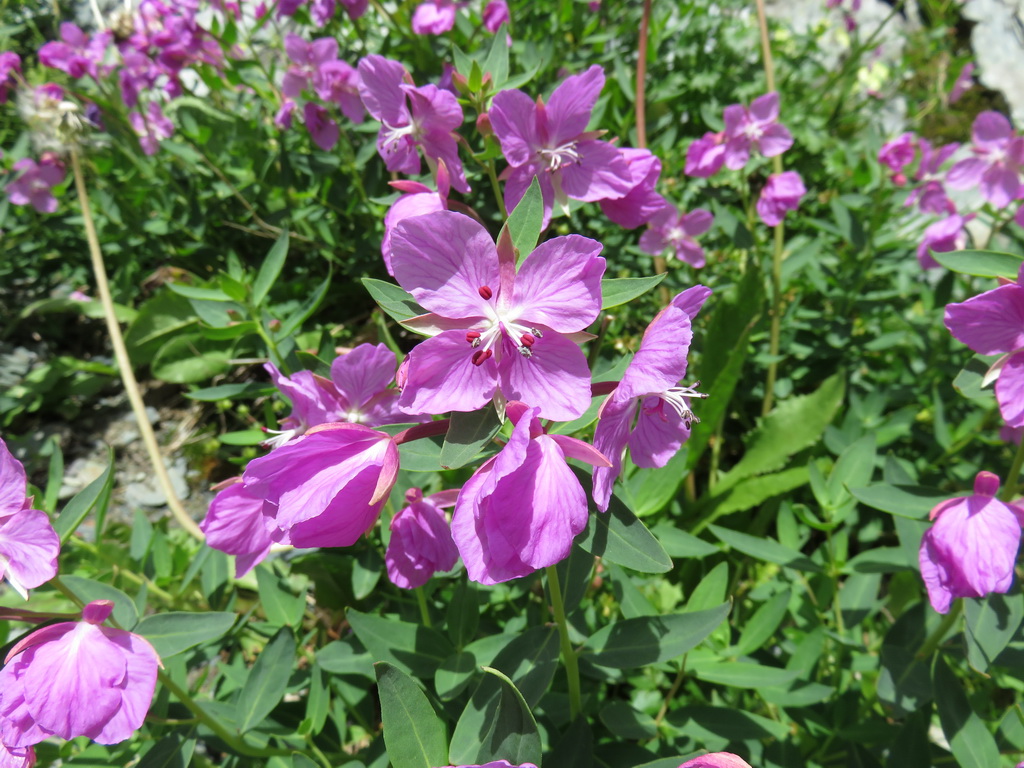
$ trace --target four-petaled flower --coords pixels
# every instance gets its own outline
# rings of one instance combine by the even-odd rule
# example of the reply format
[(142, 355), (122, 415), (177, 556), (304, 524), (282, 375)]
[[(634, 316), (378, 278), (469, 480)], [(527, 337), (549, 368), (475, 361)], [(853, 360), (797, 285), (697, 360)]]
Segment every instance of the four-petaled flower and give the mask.
[(609, 466), (608, 460), (593, 447), (577, 439), (562, 435), (547, 435), (537, 419), (540, 409), (517, 402), (509, 402), (506, 411), (515, 426), (509, 441), (496, 456), (484, 463), (466, 483), (459, 494), (452, 521), (452, 534), (471, 580), (485, 584), (494, 584), (525, 576), (538, 569), (556, 564), (568, 556), (574, 538), (586, 527), (588, 516), (586, 493), (566, 462), (567, 458), (575, 458), (600, 468)]
[(417, 413), (477, 410), (500, 393), (506, 399), (537, 404), (543, 417), (565, 421), (580, 416), (590, 403), (590, 376), (586, 358), (574, 339), (597, 318), (601, 304), (600, 282), (605, 268), (600, 243), (574, 234), (542, 242), (522, 263), (518, 271), (510, 242), (497, 249), (486, 230), (477, 221), (458, 213), (443, 211), (401, 220), (392, 233), (392, 264), (397, 281), (430, 313), (405, 322), (410, 326), (435, 335), (416, 346), (406, 360), (405, 381), (398, 406)]
[(726, 107), (723, 114), (725, 126), (725, 164), (729, 169), (737, 170), (743, 168), (749, 160), (751, 149), (755, 149), (767, 158), (781, 154), (791, 147), (793, 143), (792, 135), (784, 126), (778, 123), (779, 111), (779, 96), (777, 92), (770, 92), (759, 97), (752, 102), (749, 109), (739, 104), (734, 104)]
[(676, 257), (696, 268), (702, 268), (705, 264), (704, 250), (693, 238), (708, 232), (713, 222), (713, 214), (703, 209), (696, 209), (688, 213), (679, 212), (673, 205), (667, 203), (660, 212), (652, 218), (650, 228), (640, 237), (639, 247), (651, 255), (660, 255), (665, 249), (670, 248), (674, 250)]
[(959, 161), (948, 171), (947, 182), (953, 189), (967, 189), (979, 185), (982, 196), (997, 208), (1005, 208), (1016, 196), (1021, 184), (1020, 176), (1024, 160), (1024, 137), (1015, 136), (1009, 120), (999, 112), (985, 111), (978, 115), (972, 126), (973, 150), (975, 157)]

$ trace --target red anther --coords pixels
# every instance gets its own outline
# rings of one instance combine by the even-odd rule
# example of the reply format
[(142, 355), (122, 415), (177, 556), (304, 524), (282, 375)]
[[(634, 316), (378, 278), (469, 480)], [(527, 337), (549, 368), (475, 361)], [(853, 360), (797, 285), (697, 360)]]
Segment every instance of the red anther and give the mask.
[(466, 342), (472, 343), (476, 340), (480, 338), (481, 335), (480, 332), (475, 331), (467, 331), (466, 336)]
[(475, 366), (479, 366), (493, 355), (491, 350), (477, 350), (472, 357), (472, 362)]
[(481, 297), (485, 300), (490, 300), (493, 295), (493, 290), (488, 286), (484, 285), (484, 286), (479, 287), (478, 292)]
[(522, 345), (527, 348), (532, 347), (536, 340), (536, 339), (532, 334), (528, 333), (524, 333), (521, 337)]

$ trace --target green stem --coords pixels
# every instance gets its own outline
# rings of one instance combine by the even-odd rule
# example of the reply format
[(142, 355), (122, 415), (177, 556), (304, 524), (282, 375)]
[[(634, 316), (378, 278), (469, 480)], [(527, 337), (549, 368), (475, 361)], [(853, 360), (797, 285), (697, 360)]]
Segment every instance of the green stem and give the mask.
[(310, 750), (324, 768), (334, 768), (333, 764), (314, 742), (311, 735), (307, 735), (307, 744)]
[(1000, 499), (1005, 502), (1010, 502), (1017, 495), (1018, 483), (1020, 477), (1022, 466), (1024, 466), (1024, 439), (1018, 447), (1001, 494)]
[(231, 749), (236, 752), (245, 756), (256, 757), (286, 756), (291, 754), (290, 750), (271, 748), (259, 748), (251, 746), (233, 734), (204, 710), (200, 706), (185, 690), (180, 687), (162, 670), (158, 670), (158, 680), (170, 691), (195, 715), (197, 719), (207, 727)]
[[(784, 223), (780, 222), (775, 228), (774, 246), (772, 260), (772, 273), (771, 278), (772, 300), (769, 353), (772, 359), (769, 363), (762, 406), (762, 415), (766, 415), (772, 410), (778, 364), (777, 360), (780, 350), (781, 320), (782, 310), (782, 284), (781, 271), (783, 255), (784, 235)], [(777, 172), (781, 172), (781, 165)]]
[(423, 625), (428, 628), (431, 628), (432, 624), (429, 612), (429, 608), (427, 603), (426, 596), (422, 587), (418, 587), (413, 590), (415, 592), (421, 615)]
[(508, 212), (504, 203), (503, 196), (496, 173), (493, 159), (486, 162), (485, 167), (492, 186), (496, 201), (503, 219), (508, 219)]
[(917, 659), (927, 659), (933, 654), (949, 631), (959, 619), (963, 610), (963, 600), (957, 597), (954, 601), (949, 613), (945, 616), (937, 629), (926, 640), (917, 654)]
[(62, 582), (59, 576), (56, 576), (48, 582), (53, 586), (72, 602), (80, 608), (84, 607), (85, 603)]
[(546, 570), (554, 617), (559, 630), (562, 657), (568, 680), (570, 707), (570, 720), (574, 720), (582, 712), (578, 659), (570, 641), (566, 616), (559, 580), (555, 566), (548, 566)]

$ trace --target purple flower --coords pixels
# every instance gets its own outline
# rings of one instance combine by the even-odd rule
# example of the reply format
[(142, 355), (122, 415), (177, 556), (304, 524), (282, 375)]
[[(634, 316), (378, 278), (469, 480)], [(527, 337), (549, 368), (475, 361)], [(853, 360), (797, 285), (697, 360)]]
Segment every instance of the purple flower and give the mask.
[(339, 60), (325, 62), (314, 74), (313, 79), (314, 90), (319, 98), (326, 102), (337, 104), (344, 115), (357, 124), (362, 123), (365, 112), (359, 92), (359, 78), (358, 71), (346, 62)]
[(411, 589), (425, 585), (434, 573), (451, 570), (455, 565), (459, 556), (443, 509), (454, 506), (459, 492), (455, 490), (445, 490), (424, 499), (420, 488), (413, 488), (406, 492), (407, 505), (397, 513), (390, 524), (391, 535), (385, 557), (388, 575), (393, 584), (404, 589)]
[(24, 158), (13, 165), (13, 170), (21, 172), (15, 180), (8, 183), (6, 190), (10, 202), (16, 205), (24, 205), (31, 204), (39, 213), (54, 213), (57, 208), (57, 201), (51, 190), (65, 179), (65, 167), (56, 155), (45, 152), (38, 163), (30, 158)]
[(467, 482), (459, 494), (452, 522), (452, 534), (471, 580), (485, 584), (494, 584), (525, 576), (540, 568), (556, 564), (568, 555), (574, 538), (586, 527), (588, 516), (586, 493), (566, 462), (567, 458), (575, 458), (599, 467), (609, 467), (608, 460), (593, 447), (575, 438), (545, 434), (538, 418), (540, 408), (529, 408), (521, 402), (509, 402), (506, 411), (515, 426), (509, 441), (498, 454), (481, 466)]
[[(211, 502), (206, 516), (200, 526), (206, 537), (206, 543), (212, 548), (236, 556), (236, 578), (241, 578), (266, 557), (275, 541), (285, 544), (289, 543), (286, 533), (276, 528), (268, 527), (263, 511), (266, 503), (263, 498), (252, 495), (244, 486), (241, 477), (228, 480), (214, 488), (219, 491)], [(271, 516), (274, 510), (270, 507)]]
[(90, 602), (82, 611), (82, 621), (58, 623), (41, 628), (20, 640), (10, 651), (0, 672), (0, 741), (9, 747), (30, 746), (53, 736), (69, 740), (83, 735), (101, 744), (115, 744), (129, 738), (142, 724), (152, 700), (160, 658), (147, 640), (128, 631), (102, 626), (114, 608), (112, 600)]
[(776, 226), (782, 222), (787, 211), (797, 210), (800, 199), (807, 191), (799, 174), (794, 171), (785, 171), (779, 174), (770, 175), (766, 184), (762, 190), (756, 206), (757, 213), (763, 222), (770, 226)]
[(288, 69), (282, 84), (282, 92), (287, 98), (295, 99), (300, 97), (304, 89), (308, 89), (313, 78), (324, 64), (337, 60), (338, 44), (335, 38), (319, 38), (309, 42), (297, 35), (289, 33), (285, 37), (285, 50), (293, 65)]
[(781, 154), (792, 146), (794, 140), (788, 129), (778, 123), (779, 109), (779, 96), (777, 92), (770, 92), (754, 100), (749, 109), (737, 104), (726, 107), (724, 111), (725, 133), (725, 163), (728, 168), (735, 170), (743, 168), (749, 160), (751, 148), (755, 149), (767, 158)]
[(889, 167), (893, 174), (900, 174), (903, 168), (913, 162), (916, 152), (916, 143), (914, 133), (906, 132), (899, 137), (883, 145), (878, 156), (879, 162)]
[(306, 370), (301, 370), (289, 377), (284, 376), (272, 363), (266, 363), (263, 368), (269, 373), (274, 384), (292, 403), (293, 411), (279, 423), (283, 429), (279, 431), (263, 430), (275, 436), (264, 442), (264, 446), (275, 447), (291, 442), (306, 433), (311, 427), (335, 421), (340, 421), (341, 404), (339, 394), (331, 382)]
[(509, 211), (520, 201), (534, 177), (538, 178), (544, 198), (544, 227), (548, 222), (555, 203), (566, 210), (569, 198), (589, 202), (624, 197), (635, 185), (628, 164), (612, 144), (596, 139), (601, 133), (585, 131), (595, 104), (606, 79), (602, 67), (595, 65), (582, 74), (568, 77), (556, 88), (547, 104), (539, 99), (535, 101), (521, 90), (504, 90), (495, 95), (489, 114), (491, 124), (510, 167), (502, 175), (507, 178), (504, 194), (505, 205)]
[(65, 72), (71, 77), (77, 79), (87, 74), (94, 78), (98, 78), (98, 68), (112, 39), (112, 34), (108, 31), (104, 31), (91, 38), (73, 23), (63, 22), (60, 28), (61, 41), (48, 42), (39, 49), (39, 61), (46, 66)]
[(482, 18), (485, 28), (493, 34), (499, 30), (501, 25), (510, 21), (510, 13), (506, 0), (489, 0), (483, 11)]
[(624, 451), (629, 446), (632, 462), (640, 468), (664, 467), (689, 437), (691, 424), (695, 419), (689, 405), (690, 398), (703, 396), (690, 387), (678, 385), (686, 375), (688, 350), (692, 337), (691, 323), (712, 291), (704, 286), (697, 285), (677, 295), (654, 319), (645, 331), (640, 346), (616, 387), (601, 406), (594, 438), (594, 446), (611, 461), (610, 468), (596, 468), (593, 474), (593, 496), (599, 510), (607, 510), (615, 480), (621, 474)]
[(57, 575), (57, 561), (60, 543), (46, 513), (31, 508), (31, 501), (27, 496), (27, 481), (24, 467), (8, 450), (4, 441), (0, 438), (0, 578), (4, 578), (24, 599), (28, 599), (28, 590), (40, 586)]
[(1009, 427), (1024, 427), (1024, 267), (1022, 267), (1015, 283), (1006, 284), (962, 302), (946, 305), (945, 324), (953, 336), (974, 351), (983, 355), (1002, 355), (992, 366), (982, 381), (985, 386), (995, 380), (995, 392), (1002, 416)]
[(325, 108), (312, 102), (307, 102), (303, 108), (304, 122), (315, 144), (325, 151), (330, 151), (336, 145), (340, 135), (340, 130), (338, 125), (330, 116)]
[(36, 763), (36, 756), (33, 747), (9, 747), (0, 742), (0, 768), (32, 768)]
[(606, 261), (599, 256), (601, 244), (575, 234), (542, 242), (522, 263), (517, 273), (511, 245), (497, 249), (486, 230), (474, 220), (457, 212), (441, 211), (400, 221), (392, 234), (392, 264), (397, 280), (429, 313), (406, 323), (433, 336), (417, 345), (407, 358), (406, 379), (399, 405), (417, 413), (478, 410), (500, 393), (506, 399), (537, 403), (545, 419), (569, 420), (580, 416), (590, 403), (590, 377), (586, 359), (573, 337), (595, 321), (601, 306), (600, 284)]
[(681, 213), (673, 206), (667, 203), (660, 213), (652, 219), (650, 228), (641, 235), (639, 245), (642, 250), (652, 255), (659, 255), (667, 248), (672, 248), (677, 258), (696, 268), (702, 268), (705, 264), (704, 251), (694, 238), (707, 232), (713, 221), (713, 214), (703, 209), (696, 209), (688, 213)]
[(369, 4), (369, 0), (340, 0), (345, 8), (348, 15), (353, 19), (359, 18), (365, 14)]
[(924, 535), (919, 552), (921, 573), (933, 608), (940, 613), (947, 613), (955, 597), (983, 597), (991, 593), (1006, 593), (1011, 586), (1024, 518), (1024, 508), (1013, 504), (1006, 504), (995, 498), (1000, 480), (995, 474), (982, 471), (976, 475), (973, 495), (951, 499), (936, 506), (929, 517), (935, 522)]
[(274, 125), (283, 130), (291, 128), (292, 122), (292, 117), (297, 107), (297, 103), (290, 99), (286, 99), (282, 104), (274, 118)]
[(965, 92), (973, 86), (973, 75), (975, 68), (975, 62), (969, 62), (964, 65), (955, 81), (949, 94), (949, 104), (955, 104), (962, 97)]
[(661, 170), (661, 161), (648, 150), (642, 149), (625, 148), (620, 150), (620, 156), (626, 161), (633, 186), (625, 196), (617, 199), (607, 199), (600, 202), (602, 210), (611, 221), (627, 229), (635, 228), (648, 222), (666, 206), (666, 200), (655, 191)]
[(702, 138), (694, 140), (688, 148), (684, 172), (690, 176), (708, 178), (720, 170), (725, 161), (726, 137), (724, 132), (715, 133), (707, 132)]
[(944, 216), (956, 212), (955, 207), (945, 192), (941, 167), (956, 151), (961, 146), (957, 143), (949, 143), (935, 150), (927, 139), (920, 139), (918, 143), (921, 153), (921, 159), (914, 177), (915, 181), (921, 184), (908, 195), (905, 205), (911, 206), (917, 203), (920, 210)]
[(947, 177), (948, 184), (955, 189), (967, 189), (979, 185), (983, 197), (997, 208), (1004, 208), (1014, 199), (1021, 184), (1020, 175), (1024, 157), (1024, 138), (1014, 135), (1009, 119), (997, 112), (987, 111), (978, 115), (972, 127), (973, 151), (975, 157), (959, 161), (950, 170)]
[(715, 753), (709, 753), (699, 757), (689, 760), (678, 767), (680, 768), (752, 768), (747, 762), (735, 754), (726, 752), (719, 752)]
[(159, 103), (155, 101), (150, 101), (147, 106), (147, 115), (136, 112), (129, 113), (129, 121), (135, 131), (140, 137), (140, 145), (146, 155), (153, 155), (158, 151), (160, 141), (173, 135), (174, 126), (172, 122), (165, 116)]
[(412, 19), (412, 29), (417, 34), (424, 35), (428, 34), (437, 35), (451, 30), (454, 25), (456, 12), (456, 5), (454, 0), (427, 0), (416, 7)]
[(8, 93), (10, 89), (16, 86), (17, 80), (15, 77), (15, 73), (21, 74), (21, 60), (19, 54), (12, 52), (5, 51), (0, 53), (0, 104), (5, 103), (8, 99)]
[(399, 457), (397, 445), (390, 436), (358, 424), (330, 423), (315, 427), (303, 437), (250, 462), (242, 476), (246, 494), (266, 501), (262, 512), (279, 534), (271, 533), (274, 539), (285, 536), (295, 547), (327, 547), (350, 546), (374, 524), (397, 476)]
[(391, 234), (396, 225), (404, 219), (448, 209), (448, 198), (450, 191), (450, 178), (444, 160), (439, 160), (437, 166), (437, 192), (421, 183), (407, 180), (390, 182), (392, 186), (406, 193), (397, 199), (389, 209), (384, 218), (385, 230), (381, 247), (386, 268), (389, 274), (394, 275), (391, 260)]
[(451, 176), (452, 187), (465, 194), (470, 191), (459, 156), (455, 132), (463, 123), (463, 113), (454, 94), (430, 84), (416, 88), (402, 65), (378, 55), (371, 55), (360, 60), (358, 68), (360, 78), (359, 91), (367, 111), (382, 124), (377, 143), (378, 151), (389, 170), (414, 175), (420, 173), (420, 161), (417, 148), (421, 148), (429, 164), (436, 166), (436, 162), (443, 159)]
[(930, 254), (932, 252), (941, 253), (962, 250), (966, 244), (966, 232), (964, 228), (969, 217), (963, 217), (955, 213), (939, 221), (932, 224), (925, 229), (922, 240), (917, 249), (917, 258), (923, 269), (932, 269), (940, 266)]

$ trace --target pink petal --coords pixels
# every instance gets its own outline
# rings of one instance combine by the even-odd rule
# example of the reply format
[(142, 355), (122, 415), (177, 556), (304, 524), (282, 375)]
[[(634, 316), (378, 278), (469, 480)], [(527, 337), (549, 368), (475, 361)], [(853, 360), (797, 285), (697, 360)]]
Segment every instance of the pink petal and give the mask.
[(594, 447), (611, 462), (610, 468), (596, 467), (593, 473), (593, 498), (598, 509), (603, 512), (607, 510), (612, 493), (613, 484), (622, 472), (622, 460), (629, 436), (636, 400), (630, 397), (621, 397), (618, 392), (613, 392), (603, 404), (599, 412), (599, 418), (594, 437)]
[(692, 319), (696, 317), (706, 300), (712, 293), (711, 289), (699, 284), (680, 293), (673, 298), (670, 303), (684, 312)]
[(707, 753), (706, 754), (683, 763), (679, 768), (752, 768), (747, 762), (735, 754), (726, 752)]
[(360, 79), (359, 92), (367, 111), (376, 119), (394, 126), (407, 124), (409, 116), (404, 92), (400, 89), (406, 75), (406, 70), (400, 63), (375, 54), (362, 58), (358, 65)]
[(953, 336), (976, 352), (986, 355), (1009, 353), (1024, 346), (1024, 288), (1016, 283), (998, 287), (962, 302), (947, 305), (945, 311), (945, 324)]
[(101, 744), (116, 744), (130, 738), (135, 731), (142, 727), (153, 698), (160, 659), (152, 645), (144, 638), (136, 634), (108, 627), (100, 627), (101, 632), (121, 648), (126, 664), (127, 673), (121, 693), (121, 705), (99, 733), (91, 738)]
[(765, 157), (773, 157), (787, 151), (793, 144), (793, 138), (790, 132), (782, 125), (774, 124), (765, 129), (758, 141), (758, 145), (761, 152)]
[(0, 519), (0, 574), (27, 600), (26, 591), (42, 585), (57, 575), (57, 559), (61, 544), (45, 512), (29, 509)]
[(1008, 427), (1017, 427), (1024, 426), (1024, 353), (1017, 353), (1010, 357), (1003, 367), (995, 386), (995, 394), (1000, 406), (1000, 411)]
[(980, 145), (994, 144), (998, 146), (1004, 144), (1012, 137), (1012, 127), (1008, 119), (1000, 113), (993, 111), (984, 111), (977, 116), (972, 127), (972, 135), (975, 142)]
[(750, 110), (750, 114), (756, 121), (765, 123), (777, 121), (779, 114), (779, 96), (778, 92), (772, 91), (757, 98), (751, 103)]
[(514, 350), (510, 343), (498, 367), (501, 392), (508, 400), (518, 400), (538, 406), (541, 416), (559, 421), (568, 421), (581, 416), (590, 404), (590, 374), (586, 358), (577, 345), (555, 332), (549, 331), (536, 341), (531, 349), (532, 356), (525, 357)]
[(554, 440), (567, 458), (573, 458), (584, 462), (596, 467), (610, 468), (612, 462), (593, 446), (581, 440), (564, 435), (554, 434), (547, 437)]
[(236, 562), (236, 578), (240, 578), (267, 555), (273, 542), (263, 522), (264, 498), (250, 494), (242, 482), (237, 482), (218, 492), (210, 504), (209, 511), (200, 526), (206, 536), (207, 543), (210, 547), (229, 554), (246, 557), (244, 565), (240, 557)]
[(562, 187), (568, 197), (587, 202), (593, 202), (610, 198), (621, 198), (632, 189), (632, 181), (628, 165), (614, 146), (607, 142), (592, 140), (579, 142), (576, 147), (580, 155), (580, 162), (562, 167), (560, 172)]
[(979, 158), (967, 158), (956, 163), (951, 167), (947, 174), (946, 180), (949, 186), (955, 189), (967, 189), (977, 186), (980, 182), (983, 174), (987, 167), (987, 163)]
[(638, 349), (623, 375), (618, 388), (618, 397), (629, 398), (657, 394), (674, 386), (685, 376), (687, 368), (687, 356), (692, 338), (691, 319), (684, 311), (675, 306), (671, 305), (662, 310), (651, 323), (645, 332)]
[(690, 430), (672, 407), (659, 397), (648, 397), (642, 401), (638, 419), (629, 439), (630, 456), (635, 465), (642, 468), (663, 468), (690, 436)]
[(390, 275), (394, 274), (391, 264), (391, 233), (398, 222), (410, 217), (445, 210), (446, 206), (445, 201), (436, 193), (428, 190), (423, 192), (404, 195), (394, 202), (385, 216), (384, 221), (385, 232), (381, 247), (385, 265)]
[(998, 164), (990, 167), (983, 173), (980, 184), (982, 195), (997, 208), (1003, 209), (1015, 198), (1020, 187), (1020, 179), (1017, 173), (1004, 165)]
[(586, 130), (595, 104), (605, 83), (604, 70), (598, 65), (592, 65), (584, 73), (566, 78), (553, 92), (546, 106), (548, 141), (549, 146), (558, 146), (574, 139)]
[(492, 128), (501, 145), (503, 153), (510, 165), (516, 167), (528, 163), (541, 143), (537, 128), (537, 106), (530, 97), (520, 90), (504, 90), (495, 95), (490, 109), (488, 113)]
[(472, 411), (481, 408), (491, 400), (497, 389), (497, 369), (493, 357), (478, 365), (472, 363), (473, 348), (466, 342), (465, 331), (453, 330), (444, 332), (417, 345), (406, 359), (408, 364), (407, 377), (398, 403), (401, 408), (414, 413), (444, 413), (450, 411)]
[(2, 439), (0, 439), (0, 517), (11, 515), (24, 509), (26, 503), (27, 483), (24, 467), (11, 453)]
[(374, 345), (365, 343), (359, 345), (346, 354), (340, 356), (334, 360), (331, 366), (331, 378), (340, 393), (349, 404), (350, 410), (357, 411), (379, 393), (386, 389), (393, 380), (397, 363), (395, 354), (383, 344)]
[(605, 259), (599, 256), (603, 246), (594, 240), (577, 235), (568, 235), (547, 240), (536, 248), (523, 262), (515, 279), (514, 295), (510, 311), (512, 316), (562, 332), (571, 332), (585, 329), (598, 317), (601, 304), (601, 280), (605, 270)]

